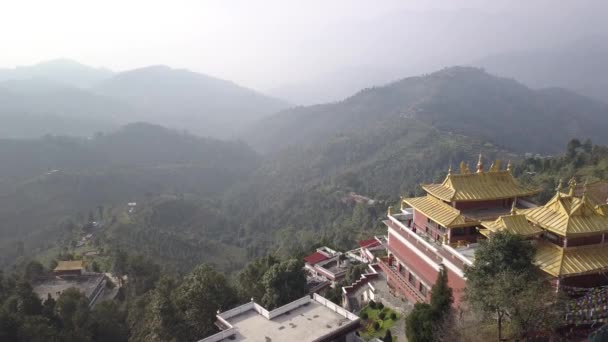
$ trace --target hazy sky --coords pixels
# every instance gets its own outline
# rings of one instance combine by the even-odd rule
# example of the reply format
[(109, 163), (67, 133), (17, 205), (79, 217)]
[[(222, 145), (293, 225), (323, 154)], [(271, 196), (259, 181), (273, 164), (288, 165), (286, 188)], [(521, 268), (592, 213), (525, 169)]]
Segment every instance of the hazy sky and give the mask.
[(405, 66), (435, 67), (446, 64), (464, 63), (477, 56), (512, 49), (551, 45), (580, 36), (606, 33), (607, 1), (511, 1), (491, 0), (405, 1), (381, 0), (377, 1), (339, 0), (214, 1), (94, 0), (38, 0), (0, 0), (0, 67), (12, 67), (60, 57), (71, 58), (86, 64), (120, 70), (153, 64), (163, 64), (190, 69), (227, 79), (262, 90), (314, 77), (343, 68), (366, 66), (409, 69)]

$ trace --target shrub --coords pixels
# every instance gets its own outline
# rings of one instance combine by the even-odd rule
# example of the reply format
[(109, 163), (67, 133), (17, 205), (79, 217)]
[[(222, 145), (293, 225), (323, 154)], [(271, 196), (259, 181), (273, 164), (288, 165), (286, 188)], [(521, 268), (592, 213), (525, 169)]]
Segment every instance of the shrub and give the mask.
[(380, 329), (380, 325), (378, 321), (376, 321), (375, 323), (374, 321), (373, 328), (373, 329), (377, 331), (378, 330)]
[(372, 300), (370, 300), (369, 304), (368, 304), (370, 308), (375, 309), (376, 307), (376, 303)]
[(361, 312), (360, 314), (360, 318), (364, 320), (368, 319), (368, 313), (366, 312)]
[(384, 306), (383, 303), (379, 302), (381, 303), (377, 303), (376, 307), (381, 310), (385, 307)]
[(393, 311), (390, 315), (390, 319), (392, 320), (396, 320), (397, 318), (397, 314), (394, 312)]
[(386, 315), (386, 313), (385, 312), (381, 312), (378, 314), (378, 318), (384, 320), (384, 319)]

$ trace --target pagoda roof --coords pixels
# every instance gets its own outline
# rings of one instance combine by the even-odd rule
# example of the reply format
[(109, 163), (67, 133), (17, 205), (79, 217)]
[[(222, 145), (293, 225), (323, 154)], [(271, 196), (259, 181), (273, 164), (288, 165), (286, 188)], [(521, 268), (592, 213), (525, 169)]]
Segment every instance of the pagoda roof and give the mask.
[(450, 202), (455, 201), (469, 201), (492, 200), (530, 196), (538, 193), (540, 190), (524, 188), (517, 183), (509, 170), (492, 170), (485, 172), (453, 174), (449, 173), (441, 184), (422, 184), (422, 188), (428, 193), (442, 200)]
[(565, 277), (598, 273), (608, 270), (608, 249), (606, 245), (602, 244), (598, 244), (585, 246), (564, 248), (548, 242), (539, 242), (536, 247), (535, 264), (541, 269), (552, 276), (559, 277)]
[(412, 207), (434, 221), (447, 228), (453, 228), (473, 225), (479, 221), (473, 221), (466, 218), (456, 209), (437, 198), (428, 195), (423, 197), (407, 198), (403, 199), (403, 202)]
[(73, 260), (71, 261), (58, 261), (57, 265), (54, 269), (54, 271), (68, 271), (81, 270), (84, 268), (82, 260)]
[(317, 251), (308, 256), (304, 257), (304, 261), (307, 263), (311, 265), (314, 265), (325, 260), (329, 259), (330, 258), (326, 255), (322, 253)]
[(514, 213), (512, 214), (499, 216), (495, 221), (482, 221), (481, 224), (486, 229), (480, 230), (481, 233), (485, 235), (483, 230), (487, 230), (489, 232), (495, 233), (499, 231), (507, 231), (511, 233), (525, 237), (536, 235), (543, 231), (539, 228), (534, 226), (528, 222), (525, 215)]
[(528, 220), (544, 229), (565, 237), (592, 235), (604, 232), (608, 232), (608, 216), (604, 216), (607, 208), (603, 205), (596, 205), (585, 195), (579, 198), (572, 194), (568, 194), (558, 191), (554, 197), (543, 206), (529, 209), (520, 210), (519, 212), (525, 215)]

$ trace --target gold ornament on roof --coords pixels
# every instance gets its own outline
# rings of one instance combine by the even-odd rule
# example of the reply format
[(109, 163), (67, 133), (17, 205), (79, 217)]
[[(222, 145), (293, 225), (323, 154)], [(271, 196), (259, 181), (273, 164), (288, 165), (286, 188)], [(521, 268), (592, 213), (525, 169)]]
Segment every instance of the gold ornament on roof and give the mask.
[(480, 152), (477, 165), (477, 173), (482, 173), (484, 171), (483, 160), (482, 154)]
[(576, 189), (577, 183), (575, 177), (573, 176), (570, 180), (568, 184), (569, 184), (569, 195), (572, 196), (574, 195), (575, 187)]
[(563, 185), (563, 179), (560, 178), (557, 186), (556, 190), (558, 193), (562, 191)]

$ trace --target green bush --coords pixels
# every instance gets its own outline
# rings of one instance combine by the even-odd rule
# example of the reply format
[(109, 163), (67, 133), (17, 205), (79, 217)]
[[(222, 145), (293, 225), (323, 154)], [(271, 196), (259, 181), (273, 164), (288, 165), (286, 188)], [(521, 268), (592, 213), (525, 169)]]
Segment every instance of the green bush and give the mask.
[(382, 310), (384, 307), (383, 303), (379, 302), (381, 303), (377, 303), (376, 308)]
[(382, 311), (382, 313), (381, 311), (378, 315), (378, 318), (384, 320), (384, 319), (386, 315), (386, 313)]
[(397, 318), (397, 314), (394, 312), (393, 311), (390, 315), (390, 319), (392, 320), (396, 320)]
[(376, 321), (375, 323), (374, 321), (373, 328), (373, 329), (377, 331), (378, 330), (380, 329), (380, 325), (378, 321)]
[(361, 312), (360, 314), (360, 318), (364, 320), (368, 319), (368, 313), (366, 312)]
[(376, 307), (376, 303), (372, 300), (370, 300), (369, 304), (368, 304), (370, 308), (375, 309)]

